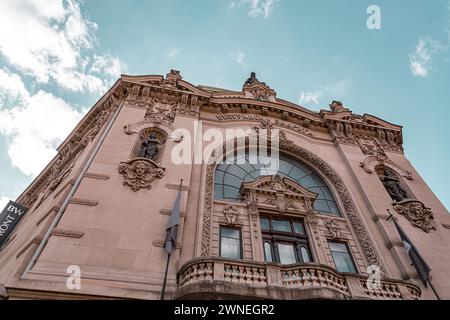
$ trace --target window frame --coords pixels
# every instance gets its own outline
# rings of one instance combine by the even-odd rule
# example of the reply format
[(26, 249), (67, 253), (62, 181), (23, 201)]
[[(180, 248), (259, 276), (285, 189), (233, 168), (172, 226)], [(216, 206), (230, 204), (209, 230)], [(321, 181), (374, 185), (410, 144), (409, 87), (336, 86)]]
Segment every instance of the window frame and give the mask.
[[(219, 228), (219, 257), (227, 259), (243, 260), (243, 245), (242, 228), (238, 227), (229, 226), (225, 225), (220, 225)], [(239, 258), (235, 258), (225, 257), (222, 256), (222, 230), (224, 229), (237, 230), (239, 233)]]
[[(327, 240), (328, 246), (331, 256), (333, 260), (334, 266), (337, 271), (341, 273), (355, 274), (359, 274), (358, 268), (353, 257), (353, 255), (350, 249), (350, 247), (346, 241)], [(333, 253), (338, 251), (333, 251), (331, 248), (330, 243), (341, 244), (345, 245), (346, 251), (348, 255), (353, 266), (354, 272), (346, 271), (342, 271), (338, 270), (335, 259)], [(340, 253), (342, 252), (337, 252)]]
[[(264, 258), (264, 262), (281, 263), (280, 256), (278, 248), (278, 244), (286, 244), (293, 245), (296, 259), (296, 263), (302, 264), (314, 262), (314, 257), (311, 249), (309, 236), (305, 224), (304, 219), (291, 217), (277, 217), (264, 215), (260, 215), (260, 227), (261, 225), (261, 219), (268, 219), (270, 230), (260, 228), (263, 247)], [(272, 220), (278, 220), (289, 221), (291, 229), (291, 232), (278, 231), (273, 229)], [(265, 243), (269, 243), (272, 256), (272, 261), (267, 261), (267, 257), (265, 247)], [(302, 225), (304, 233), (296, 233), (294, 227), (294, 223), (299, 223)], [(301, 250), (302, 246), (306, 250), (310, 261), (304, 262)]]

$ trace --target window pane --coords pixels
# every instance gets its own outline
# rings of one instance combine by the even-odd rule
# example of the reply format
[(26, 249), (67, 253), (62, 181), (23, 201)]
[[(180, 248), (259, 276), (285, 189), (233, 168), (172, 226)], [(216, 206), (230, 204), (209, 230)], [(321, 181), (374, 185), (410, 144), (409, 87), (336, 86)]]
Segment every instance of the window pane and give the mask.
[(292, 264), (297, 262), (296, 260), (295, 253), (293, 245), (289, 244), (279, 244), (277, 245), (281, 264)]
[(295, 167), (290, 171), (289, 176), (289, 177), (295, 181), (298, 180), (307, 175), (307, 173), (300, 169), (301, 168)]
[(236, 259), (241, 259), (241, 245), (240, 230), (231, 228), (222, 227), (220, 230), (220, 237), (221, 235), (220, 244), (220, 252), (222, 257)]
[(334, 198), (329, 188), (328, 187), (324, 187), (321, 189), (323, 189), (325, 196), (327, 200), (334, 200)]
[(308, 189), (312, 187), (317, 186), (317, 184), (311, 176), (307, 176), (305, 177), (304, 177), (298, 181), (302, 186)]
[(265, 242), (264, 244), (265, 260), (267, 262), (273, 262), (272, 252), (271, 245), (269, 242)]
[(224, 186), (224, 198), (231, 199), (240, 199), (239, 189), (237, 188), (232, 187), (228, 186)]
[(235, 239), (227, 238), (222, 238), (221, 241), (221, 257), (236, 259), (240, 259), (241, 258), (240, 251), (240, 241)]
[(294, 222), (293, 224), (294, 228), (294, 232), (297, 233), (302, 234), (306, 233), (304, 231), (303, 224), (298, 222)]
[(230, 238), (239, 240), (240, 236), (240, 232), (238, 229), (226, 228), (221, 228), (221, 236), (226, 238)]
[(265, 218), (261, 218), (260, 221), (260, 225), (262, 230), (270, 230), (270, 228), (269, 219)]
[(347, 247), (344, 243), (330, 242), (329, 241), (330, 250), (334, 252), (336, 252), (347, 253)]
[(356, 273), (356, 269), (354, 265), (350, 255), (346, 244), (342, 243), (329, 242), (330, 248), (336, 268), (337, 271), (342, 272)]
[(330, 212), (334, 215), (340, 215), (339, 209), (338, 208), (335, 202), (333, 201), (327, 201), (327, 203), (330, 209)]
[(307, 249), (305, 247), (301, 247), (300, 251), (301, 253), (303, 262), (310, 262), (309, 254)]
[(326, 200), (316, 200), (314, 203), (314, 208), (319, 211), (324, 212), (328, 212), (330, 211), (328, 206)]
[(339, 272), (343, 272), (356, 273), (355, 268), (351, 259), (348, 253), (339, 253), (335, 252), (334, 254), (333, 252), (333, 257), (336, 267), (336, 268)]
[(223, 180), (225, 185), (228, 185), (240, 188), (242, 182), (243, 182), (242, 178), (237, 177), (231, 174), (229, 174), (225, 176), (224, 180)]
[(276, 231), (287, 232), (292, 232), (290, 222), (285, 220), (272, 220), (272, 229)]

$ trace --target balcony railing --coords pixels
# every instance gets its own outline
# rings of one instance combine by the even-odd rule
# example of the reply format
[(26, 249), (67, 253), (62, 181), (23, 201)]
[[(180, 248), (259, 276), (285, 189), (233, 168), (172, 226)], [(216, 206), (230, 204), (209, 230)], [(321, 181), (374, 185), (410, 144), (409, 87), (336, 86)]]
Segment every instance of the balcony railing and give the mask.
[(367, 278), (363, 276), (354, 274), (340, 273), (328, 266), (310, 263), (284, 266), (277, 264), (246, 261), (232, 261), (221, 258), (197, 258), (188, 262), (181, 267), (179, 274), (179, 287), (177, 296), (184, 299), (194, 293), (198, 299), (203, 291), (206, 298), (208, 294), (231, 296), (243, 296), (249, 298), (299, 298), (312, 299), (316, 298), (357, 299), (379, 299), (402, 300), (418, 299), (421, 294), (420, 288), (414, 284), (401, 280), (382, 279), (376, 289), (367, 286)]

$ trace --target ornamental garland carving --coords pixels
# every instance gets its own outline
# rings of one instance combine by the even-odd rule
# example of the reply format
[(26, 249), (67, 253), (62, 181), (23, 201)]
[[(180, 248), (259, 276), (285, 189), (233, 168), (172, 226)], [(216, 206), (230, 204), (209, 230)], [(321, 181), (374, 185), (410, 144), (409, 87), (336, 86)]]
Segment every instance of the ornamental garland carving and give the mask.
[(151, 183), (156, 179), (160, 179), (164, 176), (165, 170), (164, 168), (160, 167), (152, 161), (145, 158), (136, 158), (126, 162), (121, 162), (118, 168), (119, 173), (123, 175), (124, 179), (123, 185), (129, 186), (133, 191), (137, 191), (141, 189), (151, 189)]
[(434, 218), (431, 209), (426, 207), (422, 202), (415, 200), (406, 200), (401, 202), (393, 204), (395, 211), (407, 218), (414, 227), (422, 229), (426, 234), (432, 230), (436, 230), (435, 226), (431, 223)]
[[(325, 162), (320, 158), (289, 140), (287, 138), (284, 132), (280, 131), (279, 134), (280, 138), (279, 149), (290, 153), (314, 167), (327, 177), (335, 187), (342, 202), (343, 206), (360, 244), (367, 262), (370, 265), (378, 265), (383, 272), (384, 269), (380, 259), (377, 254), (375, 248), (357, 211), (349, 192), (340, 176)], [(207, 256), (210, 254), (209, 246), (210, 242), (210, 222), (213, 203), (214, 171), (215, 165), (211, 164), (207, 166), (205, 201), (205, 208), (203, 214), (203, 226), (202, 249), (201, 256)], [(314, 221), (313, 216), (310, 214), (308, 218)], [(226, 142), (222, 148), (226, 150)]]

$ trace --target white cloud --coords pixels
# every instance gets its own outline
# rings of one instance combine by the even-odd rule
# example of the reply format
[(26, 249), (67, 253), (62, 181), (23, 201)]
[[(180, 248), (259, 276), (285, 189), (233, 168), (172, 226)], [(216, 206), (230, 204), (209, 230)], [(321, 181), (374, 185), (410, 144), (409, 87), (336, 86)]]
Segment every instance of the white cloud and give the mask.
[[(1, 0), (0, 5), (0, 52), (12, 66), (33, 77), (40, 83), (47, 83), (52, 79), (62, 88), (75, 91), (103, 92), (117, 74), (117, 69), (125, 68), (118, 59), (107, 55), (101, 57), (105, 61), (105, 68), (100, 70), (97, 64), (98, 73), (94, 74), (89, 66), (95, 64), (98, 58), (93, 53), (96, 42), (95, 33), (98, 25), (83, 17), (77, 0), (47, 0), (43, 1), (23, 0)], [(115, 67), (110, 69), (111, 64)]]
[(7, 105), (10, 100), (12, 104), (19, 102), (18, 100), (21, 100), (29, 94), (25, 87), (20, 77), (16, 74), (11, 74), (8, 72), (0, 69), (0, 104)]
[(9, 198), (4, 196), (0, 196), (0, 212), (4, 209), (10, 199)]
[(323, 96), (323, 92), (322, 91), (304, 92), (302, 91), (300, 94), (299, 100), (299, 104), (301, 105), (305, 103), (312, 103), (319, 104), (319, 99)]
[(432, 39), (428, 37), (421, 37), (415, 49), (414, 53), (410, 54), (409, 59), (409, 65), (410, 69), (414, 76), (425, 77), (429, 74), (430, 69), (432, 69), (432, 60), (434, 55), (444, 49), (443, 45), (438, 41)]
[(180, 50), (175, 48), (171, 49), (170, 49), (167, 54), (168, 59), (169, 58), (173, 58), (179, 54), (180, 52)]
[(312, 91), (301, 91), (299, 97), (298, 101), (300, 105), (312, 103), (317, 104), (322, 103), (324, 99), (338, 99), (346, 95), (350, 90), (351, 86), (351, 82), (348, 80), (341, 80), (335, 84), (326, 86), (321, 86), (317, 89)]
[(246, 67), (245, 60), (245, 55), (244, 53), (240, 51), (235, 51), (237, 52), (230, 52), (229, 55), (230, 57), (234, 62), (243, 66)]
[[(65, 138), (82, 117), (82, 113), (77, 111), (64, 101), (64, 100), (42, 90), (33, 95), (28, 92), (17, 74), (12, 74), (7, 71), (0, 69), (0, 78), (5, 81), (9, 79), (16, 85), (12, 86), (1, 86), (0, 91), (10, 95), (15, 94), (19, 96), (17, 100), (18, 104), (13, 108), (5, 108), (0, 99), (0, 133), (6, 137), (8, 147), (7, 151), (12, 165), (16, 167), (26, 175), (36, 177), (40, 172), (56, 154), (56, 148)], [(4, 83), (0, 80), (0, 84)]]
[(280, 0), (232, 0), (230, 3), (231, 8), (245, 6), (248, 8), (248, 16), (256, 18), (259, 17), (268, 18), (274, 9), (275, 5)]

